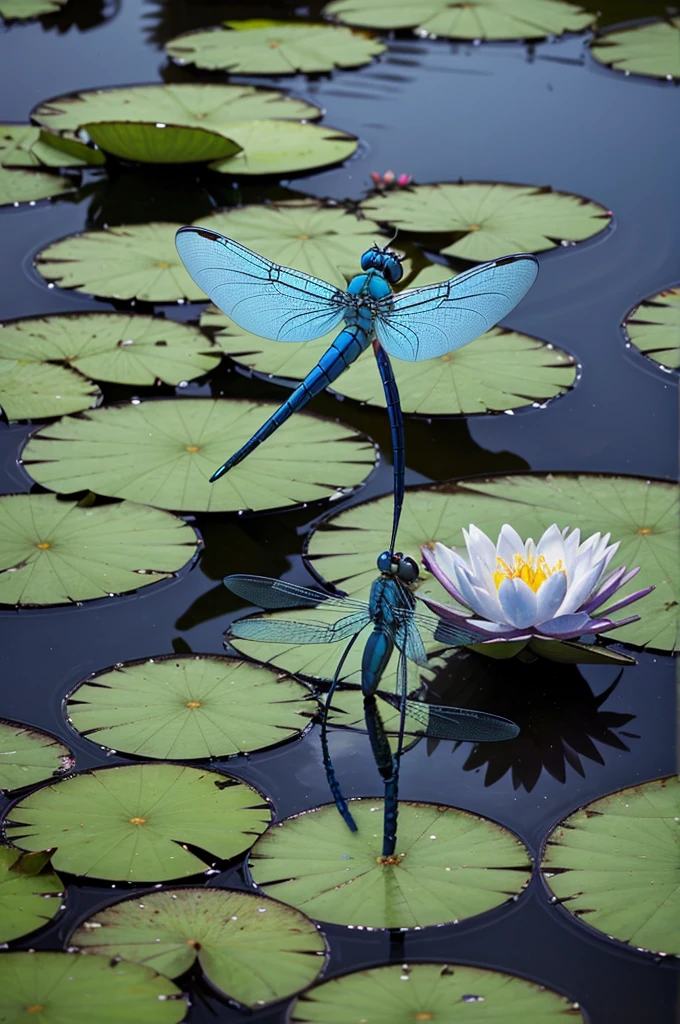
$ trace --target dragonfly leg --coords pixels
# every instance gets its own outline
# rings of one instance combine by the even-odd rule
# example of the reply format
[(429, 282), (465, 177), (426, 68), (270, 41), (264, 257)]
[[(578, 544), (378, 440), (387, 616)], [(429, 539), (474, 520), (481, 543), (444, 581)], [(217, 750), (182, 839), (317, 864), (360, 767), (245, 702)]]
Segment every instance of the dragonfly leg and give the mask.
[(327, 726), (328, 712), (344, 664), (359, 634), (357, 632), (350, 640), (342, 655), (334, 674), (322, 713), (321, 728), (321, 742), (323, 763), (329, 788), (339, 812), (351, 831), (356, 832), (357, 826), (349, 809), (347, 801), (343, 795), (333, 766), (328, 743)]
[(378, 341), (374, 339), (373, 346), (384, 390), (391, 432), (393, 459), (393, 523), (389, 552), (394, 552), (399, 524), (404, 498), (405, 470), (405, 443), (404, 426), (399, 393), (389, 357)]

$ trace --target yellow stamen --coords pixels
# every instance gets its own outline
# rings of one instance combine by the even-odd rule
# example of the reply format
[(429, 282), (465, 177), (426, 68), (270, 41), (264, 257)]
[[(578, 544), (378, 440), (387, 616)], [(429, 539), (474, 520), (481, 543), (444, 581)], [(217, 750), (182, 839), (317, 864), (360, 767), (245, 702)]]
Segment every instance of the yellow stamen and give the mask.
[(497, 557), (497, 570), (494, 574), (494, 580), (497, 590), (504, 579), (520, 578), (536, 593), (541, 586), (553, 573), (562, 572), (566, 577), (566, 571), (563, 567), (562, 560), (558, 560), (554, 566), (550, 567), (542, 554), (535, 563), (516, 553), (511, 567), (503, 558)]

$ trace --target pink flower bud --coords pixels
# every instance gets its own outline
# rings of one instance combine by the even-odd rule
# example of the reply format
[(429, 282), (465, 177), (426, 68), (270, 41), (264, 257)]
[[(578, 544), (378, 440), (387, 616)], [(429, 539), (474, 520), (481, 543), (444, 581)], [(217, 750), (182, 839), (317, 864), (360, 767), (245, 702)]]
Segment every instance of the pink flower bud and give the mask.
[(375, 185), (379, 185), (383, 182), (380, 174), (376, 172), (371, 172), (370, 177), (372, 181)]
[(382, 181), (384, 185), (388, 186), (394, 183), (395, 179), (395, 175), (393, 171), (389, 170), (383, 175)]
[(413, 179), (411, 175), (405, 174), (401, 174), (397, 180), (397, 184), (399, 187), (403, 187), (407, 186), (411, 183)]

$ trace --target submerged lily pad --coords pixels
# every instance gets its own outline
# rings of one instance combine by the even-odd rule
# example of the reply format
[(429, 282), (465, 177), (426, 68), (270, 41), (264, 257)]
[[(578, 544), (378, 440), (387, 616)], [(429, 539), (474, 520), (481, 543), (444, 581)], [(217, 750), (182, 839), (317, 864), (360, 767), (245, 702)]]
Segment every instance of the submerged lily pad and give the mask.
[(670, 777), (622, 790), (589, 804), (558, 825), (547, 841), (543, 859), (543, 871), (549, 886), (565, 908), (585, 924), (634, 947), (658, 952), (680, 954), (680, 937), (677, 926), (680, 915), (680, 865), (677, 854), (678, 824), (680, 820), (680, 777)]
[(71, 751), (62, 743), (48, 734), (20, 724), (0, 719), (0, 790), (11, 790), (33, 784), (54, 775), (64, 768), (65, 763), (71, 759)]
[(616, 31), (607, 31), (599, 33), (591, 43), (591, 52), (597, 61), (620, 71), (659, 78), (672, 79), (680, 79), (680, 17), (669, 17), (668, 19), (640, 25), (635, 25), (627, 29)]
[(578, 1007), (563, 996), (535, 982), (496, 971), (441, 963), (394, 964), (355, 972), (328, 980), (306, 992), (294, 1004), (291, 1020), (297, 1024), (360, 1024), (363, 1020), (376, 1024), (411, 1024), (415, 1021), (440, 1021), (455, 1024), (473, 1019), (478, 1024), (558, 1024), (567, 1016), (573, 1021), (584, 1021)]
[(17, 205), (28, 202), (33, 202), (58, 196), (73, 190), (75, 186), (72, 180), (63, 176), (33, 170), (11, 169), (0, 166), (0, 206), (7, 205)]
[(91, 313), (87, 312), (35, 317), (5, 322), (0, 330), (0, 360), (22, 360), (30, 365), (31, 372), (35, 372), (35, 364), (62, 362), (95, 379), (133, 385), (153, 385), (156, 380), (172, 385), (201, 376), (218, 366), (222, 352), (209, 342), (201, 331), (193, 325), (156, 317), (115, 313)]
[(10, 421), (54, 417), (95, 407), (101, 403), (102, 396), (98, 386), (66, 367), (53, 365), (49, 363), (35, 363), (20, 356), (16, 358), (6, 358), (3, 351), (4, 331), (0, 335), (0, 409)]
[(339, 489), (359, 485), (374, 466), (375, 453), (372, 445), (344, 426), (299, 412), (215, 486), (208, 478), (232, 451), (238, 450), (277, 407), (245, 400), (174, 399), (107, 408), (64, 419), (35, 433), (25, 448), (23, 458), (31, 477), (50, 489), (68, 493), (88, 488), (99, 494), (122, 497), (163, 508), (188, 511), (262, 510), (328, 498)]
[(190, 876), (206, 870), (207, 865), (191, 848), (203, 850), (207, 856), (224, 860), (235, 857), (247, 849), (268, 824), (271, 810), (257, 791), (230, 776), (176, 764), (146, 764), (94, 770), (42, 788), (12, 806), (3, 825), (9, 842), (24, 850), (57, 849), (52, 858), (54, 869), (92, 878), (132, 882), (155, 882)]
[(118, 1024), (122, 1021), (136, 1021), (140, 1024), (177, 1024), (184, 1019), (187, 1007), (179, 989), (171, 982), (150, 969), (131, 963), (112, 961), (108, 958), (59, 952), (15, 952), (3, 954), (0, 960), (0, 1020), (15, 1024), (29, 1024), (36, 1020), (57, 1024)]
[(261, 74), (272, 75), (325, 72), (336, 68), (350, 68), (370, 63), (373, 57), (385, 51), (385, 45), (364, 34), (356, 33), (344, 28), (299, 22), (272, 21), (266, 22), (225, 22), (226, 27), (187, 33), (176, 37), (166, 44), (167, 54), (181, 62), (212, 70), (224, 70), (234, 74)]
[[(51, 871), (35, 874), (26, 874), (20, 870), (21, 855), (15, 850), (0, 846), (0, 942), (6, 943), (29, 933), (51, 921), (61, 908), (61, 900), (64, 888), (59, 878)], [(0, 994), (0, 1006), (2, 998)]]
[(212, 985), (228, 997), (252, 1008), (289, 996), (312, 983), (324, 965), (325, 944), (322, 936), (313, 923), (302, 913), (263, 896), (215, 888), (183, 888), (144, 895), (142, 901), (136, 896), (100, 911), (77, 929), (68, 942), (88, 952), (142, 964), (170, 977), (182, 975), (197, 960)]
[(309, 170), (341, 162), (351, 156), (357, 150), (358, 140), (356, 136), (329, 126), (285, 120), (252, 120), (247, 122), (234, 123), (225, 128), (231, 138), (240, 146), (242, 151), (233, 156), (210, 165), (211, 169), (223, 173), (237, 176), (252, 175), (278, 175)]
[(101, 165), (106, 161), (103, 154), (74, 138), (62, 137), (30, 125), (12, 124), (1, 124), (0, 129), (0, 165), (4, 167), (81, 167), (91, 165)]
[(625, 332), (633, 345), (651, 359), (665, 367), (676, 369), (680, 368), (680, 288), (673, 288), (662, 292), (645, 300), (628, 315), (624, 323)]
[(56, 13), (68, 0), (0, 0), (0, 15), (6, 20), (26, 20), (35, 18), (42, 15)]
[(359, 830), (352, 834), (332, 804), (284, 820), (270, 828), (254, 846), (249, 863), (254, 882), (269, 895), (297, 907), (314, 918), (336, 924), (380, 928), (412, 928), (457, 921), (488, 911), (518, 894), (530, 880), (531, 862), (525, 846), (509, 831), (487, 819), (451, 807), (399, 802), (398, 864), (383, 865), (377, 861), (382, 841), (383, 800), (352, 800), (351, 809)]
[(467, 182), (419, 185), (370, 197), (361, 203), (362, 212), (375, 219), (408, 231), (455, 234), (455, 240), (441, 249), (442, 254), (474, 261), (489, 260), (511, 252), (538, 252), (554, 248), (562, 242), (583, 241), (603, 231), (610, 223), (611, 213), (598, 204), (582, 197), (542, 187), (489, 182)]
[(131, 754), (162, 759), (206, 758), (254, 751), (286, 741), (300, 734), (316, 708), (303, 685), (260, 666), (224, 657), (177, 655), (119, 666), (82, 682), (70, 696), (67, 712), (74, 727), (91, 741)]
[(181, 163), (198, 163), (227, 158), (241, 151), (239, 145), (218, 132), (209, 130), (204, 127), (124, 120), (85, 123), (83, 127), (95, 144), (103, 151), (119, 158), (144, 163), (176, 164)]
[(324, 14), (335, 17), (346, 24), (385, 29), (418, 28), (423, 32), (451, 38), (476, 40), (535, 39), (551, 35), (560, 35), (567, 31), (578, 32), (595, 22), (595, 17), (578, 6), (558, 0), (513, 0), (511, 7), (506, 0), (469, 0), (465, 3), (452, 2), (452, 0), (333, 0), (323, 8)]
[(128, 502), (86, 508), (49, 494), (10, 495), (0, 498), (0, 603), (26, 605), (66, 604), (139, 589), (157, 581), (173, 576), (195, 553), (197, 541), (193, 529), (185, 522), (165, 512)]

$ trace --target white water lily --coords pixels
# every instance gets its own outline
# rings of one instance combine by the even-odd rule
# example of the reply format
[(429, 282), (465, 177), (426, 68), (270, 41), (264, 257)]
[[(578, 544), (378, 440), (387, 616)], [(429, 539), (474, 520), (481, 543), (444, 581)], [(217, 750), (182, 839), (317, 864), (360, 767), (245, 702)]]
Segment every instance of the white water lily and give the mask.
[(478, 632), (481, 639), (528, 639), (533, 636), (567, 640), (587, 634), (601, 633), (637, 620), (637, 615), (615, 622), (608, 618), (611, 614), (650, 592), (653, 586), (622, 598), (607, 609), (606, 617), (593, 614), (638, 573), (639, 567), (628, 571), (623, 566), (605, 578), (605, 572), (620, 544), (609, 544), (610, 534), (595, 533), (581, 544), (579, 529), (548, 527), (537, 544), (530, 538), (524, 541), (512, 526), (504, 524), (495, 546), (484, 532), (473, 525), (463, 532), (467, 548), (468, 562), (453, 549), (438, 542), (422, 549), (425, 565), (458, 603), (472, 610), (471, 616), (428, 599), (424, 602), (442, 618)]

